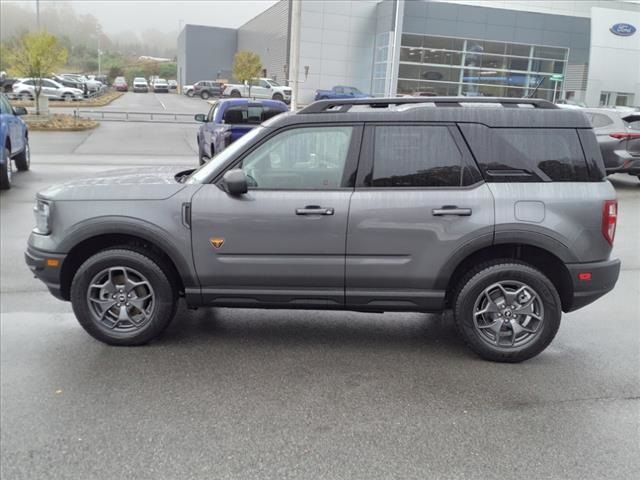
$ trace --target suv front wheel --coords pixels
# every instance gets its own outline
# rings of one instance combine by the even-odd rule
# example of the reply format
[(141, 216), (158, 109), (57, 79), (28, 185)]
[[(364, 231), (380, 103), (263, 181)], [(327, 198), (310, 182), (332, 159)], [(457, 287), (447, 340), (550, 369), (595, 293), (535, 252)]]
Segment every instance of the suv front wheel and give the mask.
[(561, 304), (559, 296), (552, 282), (540, 271), (524, 263), (506, 259), (485, 263), (472, 270), (462, 280), (454, 300), (454, 313), (458, 329), (468, 346), (484, 359), (502, 362), (520, 362), (538, 355), (551, 343), (559, 328), (561, 316)]
[(95, 338), (110, 345), (138, 345), (147, 343), (161, 334), (167, 327), (173, 318), (177, 307), (177, 291), (161, 267), (162, 262), (151, 255), (124, 247), (105, 250), (93, 255), (82, 264), (74, 276), (71, 287), (71, 300), (74, 312), (82, 327)]

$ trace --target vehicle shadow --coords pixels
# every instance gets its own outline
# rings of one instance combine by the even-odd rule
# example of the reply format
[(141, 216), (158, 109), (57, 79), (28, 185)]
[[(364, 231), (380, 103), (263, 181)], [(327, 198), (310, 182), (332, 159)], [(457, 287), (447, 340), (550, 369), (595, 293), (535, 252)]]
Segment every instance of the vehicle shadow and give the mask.
[(204, 308), (193, 312), (181, 307), (172, 324), (161, 338), (152, 345), (201, 346), (205, 344), (214, 343), (253, 345), (261, 347), (267, 346), (292, 347), (303, 345), (307, 347), (330, 345), (334, 347), (357, 348), (372, 348), (389, 350), (400, 349), (408, 350), (423, 349), (445, 350), (456, 356), (468, 352), (456, 331), (452, 316), (448, 313), (442, 315), (414, 313), (387, 313), (383, 314), (316, 310), (305, 311), (297, 310), (281, 310)]

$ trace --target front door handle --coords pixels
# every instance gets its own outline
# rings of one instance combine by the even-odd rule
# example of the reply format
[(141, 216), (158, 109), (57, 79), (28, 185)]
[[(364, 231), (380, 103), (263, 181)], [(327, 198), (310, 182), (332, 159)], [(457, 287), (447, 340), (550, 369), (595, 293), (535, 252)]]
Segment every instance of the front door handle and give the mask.
[(302, 208), (295, 209), (296, 215), (323, 215), (327, 216), (334, 215), (334, 208), (324, 208), (319, 206), (313, 205), (309, 205)]
[(432, 212), (433, 216), (443, 216), (448, 215), (465, 216), (469, 216), (473, 213), (471, 208), (459, 208), (455, 206), (446, 205), (437, 209), (433, 209)]

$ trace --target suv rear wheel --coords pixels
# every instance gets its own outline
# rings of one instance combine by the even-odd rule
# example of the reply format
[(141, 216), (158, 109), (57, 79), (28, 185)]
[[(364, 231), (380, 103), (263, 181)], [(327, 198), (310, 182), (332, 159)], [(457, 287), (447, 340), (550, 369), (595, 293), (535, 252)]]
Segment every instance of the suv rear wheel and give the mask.
[(138, 345), (146, 343), (160, 335), (167, 327), (173, 318), (177, 307), (177, 291), (161, 267), (162, 262), (150, 255), (126, 247), (104, 250), (94, 255), (84, 262), (77, 271), (71, 284), (71, 300), (74, 312), (82, 327), (95, 338), (110, 345)]
[(205, 90), (200, 93), (201, 98), (205, 100), (211, 97), (208, 91)]
[(540, 353), (551, 343), (559, 328), (561, 316), (561, 304), (559, 296), (552, 282), (542, 273), (528, 264), (506, 259), (485, 263), (472, 270), (460, 283), (458, 291), (454, 299), (454, 313), (458, 329), (468, 346), (484, 359), (502, 362), (520, 362), (533, 357)]

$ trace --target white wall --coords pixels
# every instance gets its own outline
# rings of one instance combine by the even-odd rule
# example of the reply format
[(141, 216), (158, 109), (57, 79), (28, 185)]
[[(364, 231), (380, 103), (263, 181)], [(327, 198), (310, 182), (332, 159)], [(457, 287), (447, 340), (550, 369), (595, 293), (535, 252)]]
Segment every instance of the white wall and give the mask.
[(596, 7), (636, 10), (640, 10), (640, 6), (630, 1), (618, 0), (436, 0), (442, 2), (467, 4), (477, 6), (543, 13), (584, 17), (589, 18), (591, 14), (591, 8)]
[[(640, 104), (640, 12), (634, 12), (600, 8), (593, 8), (591, 19), (591, 43), (587, 89), (585, 102), (590, 106), (598, 106), (601, 91), (634, 93), (634, 105)], [(628, 23), (633, 25), (638, 29), (634, 35), (627, 37), (616, 36), (608, 30), (616, 23)]]
[(329, 89), (335, 85), (347, 85), (354, 86), (366, 92), (370, 92), (376, 22), (376, 5), (379, 0), (356, 0), (328, 1), (304, 0), (301, 5), (300, 52), (300, 71), (299, 80), (304, 82), (304, 66), (309, 65), (309, 75), (306, 81), (299, 85), (299, 102), (304, 105), (313, 101), (315, 89)]

